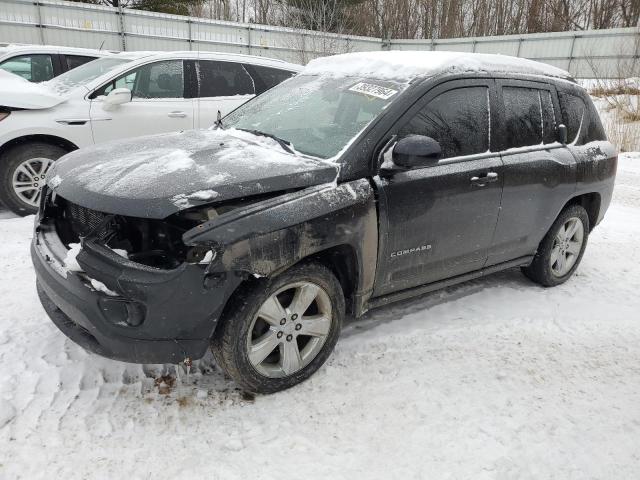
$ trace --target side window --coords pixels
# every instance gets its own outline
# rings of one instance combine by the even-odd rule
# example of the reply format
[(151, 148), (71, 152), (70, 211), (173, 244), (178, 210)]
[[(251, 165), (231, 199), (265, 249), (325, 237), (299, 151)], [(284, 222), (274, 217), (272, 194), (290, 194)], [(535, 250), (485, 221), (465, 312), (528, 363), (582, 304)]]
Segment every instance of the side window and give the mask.
[(587, 100), (588, 104), (586, 115), (588, 118), (587, 127), (583, 139), (584, 143), (595, 141), (607, 140), (607, 138), (597, 110), (594, 104), (589, 100)]
[(559, 92), (559, 99), (562, 112), (563, 123), (567, 126), (568, 136), (568, 142), (571, 143), (575, 142), (580, 145), (594, 141), (602, 140), (606, 140), (606, 136), (595, 107), (591, 103), (588, 107), (584, 100), (579, 96), (564, 92)]
[(119, 88), (126, 88), (132, 91), (132, 98), (150, 99), (151, 98), (184, 98), (184, 83), (183, 64), (182, 60), (168, 60), (147, 64), (139, 67), (122, 75), (114, 80), (101, 87), (92, 94), (90, 98), (95, 98), (100, 95), (106, 95), (114, 89)]
[(184, 81), (183, 64), (182, 60), (167, 60), (153, 63), (142, 66), (135, 71), (134, 85), (132, 91), (132, 97), (145, 99), (156, 98), (184, 98)]
[(134, 72), (129, 72), (122, 76), (114, 80), (103, 86), (94, 92), (89, 98), (95, 98), (100, 95), (108, 95), (113, 89), (120, 88), (126, 88), (132, 91), (134, 86), (135, 81), (137, 74), (137, 70), (132, 71)]
[(562, 120), (567, 128), (567, 134), (568, 142), (573, 143), (576, 139), (580, 131), (581, 124), (582, 124), (585, 112), (585, 105), (583, 101), (580, 97), (570, 94), (562, 92), (559, 92), (559, 100), (562, 112)]
[(0, 69), (4, 70), (22, 77), (32, 82), (40, 82), (52, 79), (54, 76), (52, 59), (50, 55), (42, 54), (34, 54), (32, 55), (24, 55), (16, 56), (6, 60), (0, 64)]
[(505, 117), (504, 119), (506, 132), (506, 148), (513, 148), (543, 144), (543, 136), (542, 108), (540, 90), (527, 88), (515, 87), (503, 87), (502, 92), (505, 109)]
[(212, 97), (242, 95), (253, 95), (255, 90), (252, 78), (241, 64), (230, 62), (200, 60), (199, 63), (199, 71), (200, 97)]
[(95, 59), (95, 57), (75, 55), (65, 55), (66, 62), (68, 71), (69, 70), (73, 69)]
[(254, 65), (246, 65), (247, 70), (249, 71), (255, 82), (256, 94), (260, 94), (286, 80), (296, 75), (297, 73), (286, 70)]
[(444, 92), (432, 100), (398, 132), (401, 137), (411, 134), (418, 134), (428, 136), (439, 142), (442, 148), (443, 158), (448, 158), (482, 153), (489, 151), (489, 92), (485, 86), (458, 88)]

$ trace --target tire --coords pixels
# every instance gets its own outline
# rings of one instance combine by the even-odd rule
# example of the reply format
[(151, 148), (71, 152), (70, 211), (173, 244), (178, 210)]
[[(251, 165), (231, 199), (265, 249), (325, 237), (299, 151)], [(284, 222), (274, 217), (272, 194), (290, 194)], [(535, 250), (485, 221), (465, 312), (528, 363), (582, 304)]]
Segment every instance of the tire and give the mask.
[[(588, 215), (585, 209), (579, 205), (571, 205), (562, 210), (562, 211), (540, 244), (531, 265), (522, 269), (523, 273), (531, 280), (546, 287), (552, 287), (563, 283), (571, 277), (580, 263), (586, 247), (590, 228)], [(563, 229), (569, 225), (571, 229), (575, 225), (576, 230), (567, 240), (564, 234), (572, 232)], [(582, 233), (579, 249), (577, 245), (580, 229)], [(566, 263), (561, 266), (560, 259), (564, 257)], [(561, 237), (565, 238), (564, 243)], [(579, 222), (574, 224), (570, 222)]]
[[(306, 263), (295, 266), (275, 277), (241, 289), (230, 302), (212, 339), (211, 348), (218, 365), (238, 384), (247, 392), (266, 394), (277, 392), (298, 384), (308, 378), (327, 360), (334, 348), (339, 336), (345, 310), (345, 301), (340, 283), (329, 269), (317, 263)], [(305, 301), (295, 302), (297, 298), (310, 297), (317, 286), (317, 292), (308, 309), (304, 309)], [(302, 306), (303, 312), (297, 315), (295, 305)], [(291, 354), (293, 348), (300, 352), (298, 356)], [(268, 351), (272, 352), (261, 361), (259, 359)], [(330, 316), (329, 322), (320, 319)], [(287, 317), (282, 319), (276, 319), (283, 314)], [(254, 353), (253, 361), (250, 357), (250, 351)], [(256, 345), (266, 345), (258, 350)], [(272, 303), (274, 298), (278, 301), (277, 305)], [(314, 336), (305, 334), (310, 331)], [(324, 337), (319, 336), (326, 331)]]
[[(45, 180), (47, 170), (53, 162), (69, 151), (59, 146), (43, 142), (31, 142), (14, 146), (3, 153), (0, 159), (0, 198), (3, 204), (15, 214), (23, 216), (36, 213), (38, 208), (39, 192)], [(32, 159), (31, 165), (35, 168), (31, 172), (35, 175), (28, 174), (27, 170), (18, 171), (19, 167)], [(14, 180), (21, 182), (25, 187), (30, 189), (21, 194), (14, 189)], [(32, 203), (25, 201), (26, 196), (32, 196)]]

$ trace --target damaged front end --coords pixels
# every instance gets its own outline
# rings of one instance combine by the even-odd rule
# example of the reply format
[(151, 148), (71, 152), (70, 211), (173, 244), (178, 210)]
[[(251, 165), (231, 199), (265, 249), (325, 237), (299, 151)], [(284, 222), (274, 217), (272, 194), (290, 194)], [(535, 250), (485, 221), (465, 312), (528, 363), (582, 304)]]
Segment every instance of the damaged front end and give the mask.
[(291, 191), (277, 192), (184, 209), (163, 219), (145, 218), (102, 212), (84, 207), (46, 190), (36, 225), (32, 251), (42, 303), (56, 325), (71, 338), (89, 350), (111, 358), (139, 363), (164, 363), (201, 358), (204, 354), (227, 301), (242, 282), (255, 277), (272, 276), (302, 260), (335, 248), (348, 253), (334, 260), (344, 262), (345, 281), (352, 281), (350, 293), (362, 305), (371, 291), (375, 267), (364, 263), (363, 258), (375, 258), (377, 251), (377, 220), (373, 190), (366, 179), (339, 185), (321, 185)]
[[(96, 242), (116, 251), (126, 252), (126, 258), (138, 264), (163, 270), (175, 269), (185, 262), (198, 263), (204, 259), (207, 252), (200, 248), (187, 248), (182, 241), (182, 235), (204, 218), (192, 218), (187, 214), (171, 216), (168, 220), (151, 219), (109, 214), (86, 208), (59, 198), (47, 210), (63, 243), (67, 245), (83, 242)], [(205, 211), (200, 215), (206, 215)]]
[[(201, 358), (205, 353), (217, 321), (227, 300), (243, 279), (235, 275), (217, 276), (215, 284), (206, 281), (206, 269), (213, 256), (209, 247), (186, 247), (181, 239), (184, 233), (203, 219), (189, 214), (175, 215), (165, 221), (114, 215), (85, 208), (47, 192), (43, 199), (32, 246), (32, 256), (37, 275), (38, 289), (43, 305), (56, 325), (68, 336), (88, 350), (110, 358), (137, 363), (175, 363), (187, 358)], [(81, 246), (74, 259), (69, 258), (70, 247), (78, 242)], [(210, 215), (214, 213), (201, 212), (197, 215)], [(77, 262), (75, 269), (71, 264)]]

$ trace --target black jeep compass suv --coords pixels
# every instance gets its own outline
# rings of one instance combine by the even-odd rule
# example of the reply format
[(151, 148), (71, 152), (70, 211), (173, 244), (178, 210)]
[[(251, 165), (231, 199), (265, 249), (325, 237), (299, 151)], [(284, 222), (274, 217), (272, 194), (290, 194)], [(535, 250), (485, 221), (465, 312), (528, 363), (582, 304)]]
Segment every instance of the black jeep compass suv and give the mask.
[(337, 342), (344, 314), (359, 316), (371, 308), (511, 267), (521, 267), (526, 277), (550, 287), (566, 281), (578, 267), (591, 230), (601, 221), (611, 201), (617, 158), (588, 95), (566, 72), (538, 63), (504, 56), (434, 52), (377, 52), (341, 55), (312, 61), (300, 75), (279, 85), (219, 121), (215, 129), (154, 136), (91, 147), (68, 154), (55, 164), (40, 205), (32, 247), (39, 296), (52, 321), (71, 339), (94, 353), (129, 362), (161, 363), (201, 358), (210, 344), (219, 366), (249, 392), (274, 392), (302, 382), (325, 362)]

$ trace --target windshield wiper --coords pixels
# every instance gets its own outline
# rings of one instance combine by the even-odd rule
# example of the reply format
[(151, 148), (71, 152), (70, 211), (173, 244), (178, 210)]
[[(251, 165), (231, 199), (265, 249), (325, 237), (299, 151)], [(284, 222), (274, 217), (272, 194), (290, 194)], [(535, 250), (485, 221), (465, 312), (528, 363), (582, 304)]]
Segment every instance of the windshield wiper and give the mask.
[(274, 140), (286, 151), (291, 154), (295, 154), (294, 150), (291, 147), (291, 143), (272, 134), (253, 129), (244, 129), (240, 128), (239, 130), (247, 132), (253, 134), (257, 136), (262, 136), (270, 138)]

